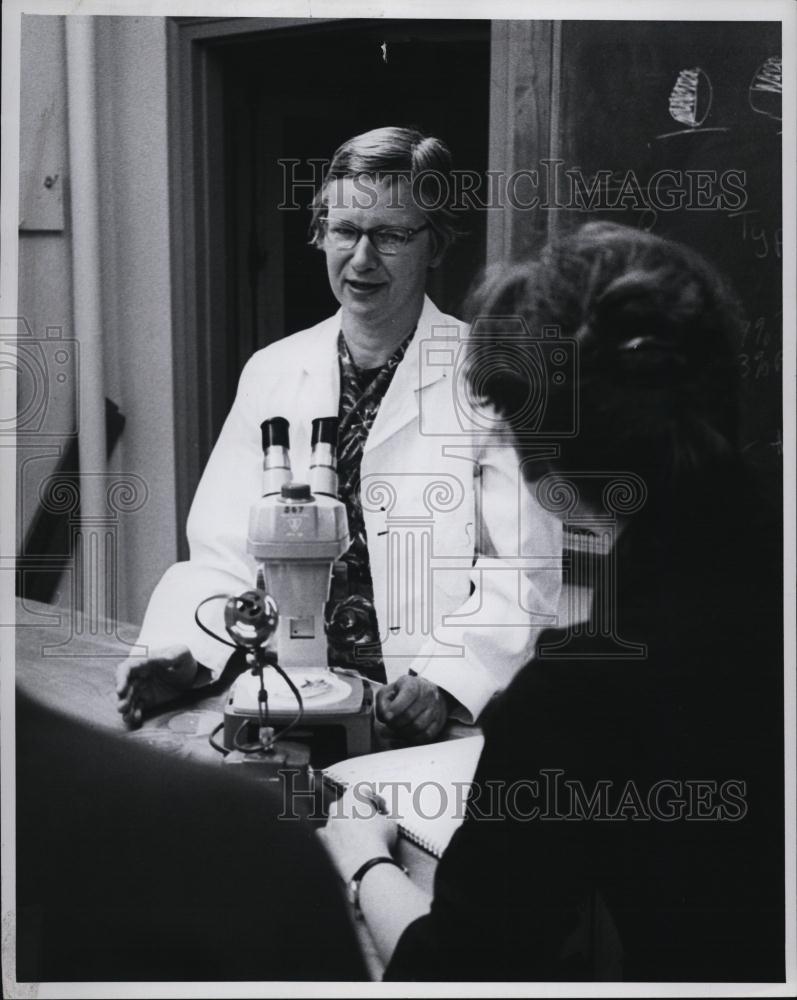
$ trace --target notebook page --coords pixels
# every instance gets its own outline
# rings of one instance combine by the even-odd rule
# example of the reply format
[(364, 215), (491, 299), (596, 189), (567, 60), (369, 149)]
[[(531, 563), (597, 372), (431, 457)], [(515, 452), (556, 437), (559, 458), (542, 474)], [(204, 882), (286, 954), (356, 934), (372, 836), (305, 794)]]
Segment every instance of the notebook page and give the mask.
[(464, 819), (468, 791), (483, 747), (483, 737), (479, 735), (432, 744), (389, 751), (352, 758), (331, 766), (324, 770), (324, 778), (340, 788), (355, 787), (364, 802), (368, 792), (373, 791), (383, 799), (389, 816), (397, 820), (401, 834), (437, 857), (441, 856), (454, 833)]

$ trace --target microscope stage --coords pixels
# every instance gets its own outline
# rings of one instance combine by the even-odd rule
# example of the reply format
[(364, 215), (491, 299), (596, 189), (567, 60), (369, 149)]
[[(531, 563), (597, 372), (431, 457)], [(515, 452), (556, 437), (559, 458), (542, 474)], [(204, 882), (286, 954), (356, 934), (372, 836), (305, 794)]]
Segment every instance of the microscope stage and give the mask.
[[(355, 675), (342, 675), (325, 668), (290, 668), (286, 671), (302, 697), (305, 717), (330, 713), (338, 714), (359, 711), (363, 701), (363, 680)], [(275, 717), (293, 716), (299, 710), (295, 696), (283, 678), (275, 670), (267, 669), (264, 675), (264, 685), (268, 694), (268, 713)], [(231, 692), (230, 707), (235, 714), (258, 716), (258, 692), (260, 688), (259, 678), (248, 671), (236, 679)]]

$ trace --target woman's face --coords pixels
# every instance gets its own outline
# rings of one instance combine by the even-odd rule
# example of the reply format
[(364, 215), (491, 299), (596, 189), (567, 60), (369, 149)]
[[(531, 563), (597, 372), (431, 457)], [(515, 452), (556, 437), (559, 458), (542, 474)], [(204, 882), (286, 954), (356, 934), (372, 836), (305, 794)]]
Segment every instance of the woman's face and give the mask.
[(327, 228), (338, 225), (353, 226), (365, 232), (350, 250), (340, 250), (326, 235), (322, 244), (326, 257), (330, 286), (346, 315), (376, 329), (406, 327), (416, 320), (422, 308), (428, 269), (438, 263), (439, 258), (434, 255), (431, 230), (427, 228), (413, 236), (393, 255), (380, 254), (365, 233), (376, 228), (393, 227), (412, 229), (428, 226), (426, 217), (414, 201), (410, 184), (404, 179), (377, 181), (367, 176), (343, 178), (333, 181), (326, 192)]

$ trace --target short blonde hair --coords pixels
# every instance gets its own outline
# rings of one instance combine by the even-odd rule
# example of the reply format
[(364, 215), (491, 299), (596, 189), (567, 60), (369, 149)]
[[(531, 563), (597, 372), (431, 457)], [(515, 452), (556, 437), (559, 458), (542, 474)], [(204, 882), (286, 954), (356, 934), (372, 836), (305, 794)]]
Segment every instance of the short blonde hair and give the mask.
[(453, 206), (454, 194), (451, 153), (443, 141), (412, 128), (392, 126), (375, 129), (349, 139), (337, 149), (311, 205), (310, 244), (320, 246), (323, 236), (323, 224), (327, 210), (326, 196), (331, 183), (337, 179), (351, 177), (368, 177), (376, 181), (406, 179), (410, 184), (414, 204), (424, 212), (431, 230), (436, 254), (442, 254), (459, 234), (456, 215)]

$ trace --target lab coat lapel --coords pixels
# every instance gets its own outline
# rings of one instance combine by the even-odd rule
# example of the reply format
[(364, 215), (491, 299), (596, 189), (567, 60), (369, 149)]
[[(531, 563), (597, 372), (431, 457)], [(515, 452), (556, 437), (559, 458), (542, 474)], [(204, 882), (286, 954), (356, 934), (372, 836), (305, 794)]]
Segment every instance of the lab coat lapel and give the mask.
[(311, 422), (316, 417), (337, 416), (339, 396), (339, 373), (337, 359), (337, 337), (340, 326), (340, 313), (299, 334), (290, 349), (297, 351), (292, 359), (299, 378), (286, 376), (278, 378), (272, 403), (278, 414), (289, 419), (291, 461), (294, 477), (297, 481), (308, 481), (311, 452)]
[(340, 385), (337, 352), (337, 340), (341, 324), (341, 314), (340, 309), (335, 315), (324, 321), (319, 325), (301, 360), (307, 379), (303, 389), (303, 398), (295, 402), (306, 411), (312, 410), (311, 419), (315, 417), (338, 416)]
[(431, 367), (422, 365), (422, 342), (431, 338), (434, 326), (451, 326), (429, 298), (425, 296), (424, 305), (414, 335), (382, 401), (364, 447), (364, 455), (385, 443), (409, 423), (417, 418), (419, 413), (419, 393), (442, 377), (443, 369), (438, 366)]

